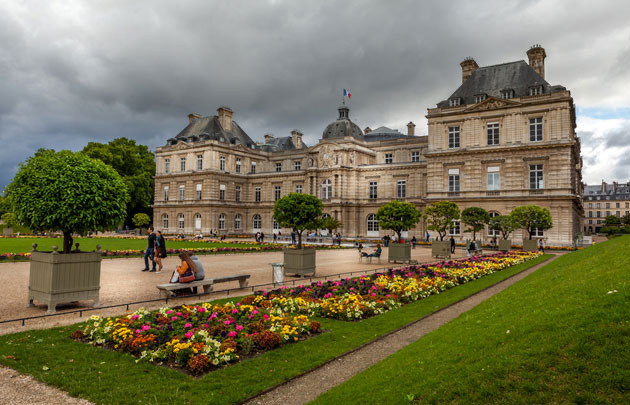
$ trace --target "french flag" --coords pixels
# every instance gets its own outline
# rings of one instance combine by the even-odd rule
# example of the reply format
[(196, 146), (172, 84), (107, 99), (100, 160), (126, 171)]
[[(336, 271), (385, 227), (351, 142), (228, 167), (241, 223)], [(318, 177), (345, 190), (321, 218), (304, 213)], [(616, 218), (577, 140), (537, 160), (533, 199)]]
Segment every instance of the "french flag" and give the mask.
[(344, 96), (346, 96), (350, 99), (351, 98), (351, 94), (350, 91), (344, 88), (343, 91)]

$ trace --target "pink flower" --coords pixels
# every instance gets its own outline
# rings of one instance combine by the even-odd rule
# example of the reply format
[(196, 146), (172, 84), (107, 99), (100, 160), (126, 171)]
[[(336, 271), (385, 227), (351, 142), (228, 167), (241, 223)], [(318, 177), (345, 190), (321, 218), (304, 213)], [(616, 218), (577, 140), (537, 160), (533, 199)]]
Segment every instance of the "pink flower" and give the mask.
[(142, 330), (140, 329), (136, 329), (135, 333), (138, 335), (141, 334)]
[(232, 312), (233, 314), (237, 314), (238, 312), (238, 310), (237, 309), (233, 309)]
[(199, 307), (198, 309), (198, 313), (199, 312), (201, 313), (206, 312), (206, 308), (204, 307)]
[(225, 322), (224, 320), (224, 323), (226, 326), (230, 324), (232, 322), (230, 320), (226, 320)]
[(372, 297), (376, 297), (376, 294), (374, 293), (371, 294)]
[(194, 334), (192, 331), (190, 331), (186, 333), (185, 336), (187, 339), (191, 339)]
[(183, 314), (181, 312), (177, 312), (176, 315), (180, 316)]
[(191, 323), (187, 323), (183, 326), (186, 328), (191, 328), (192, 326), (192, 324)]
[(175, 321), (179, 318), (176, 316), (174, 316), (171, 318), (173, 322), (174, 321)]
[(257, 309), (256, 311), (255, 309), (252, 313), (252, 315), (257, 315), (258, 313)]
[(228, 333), (228, 336), (231, 337), (236, 337), (238, 333), (236, 331), (232, 331)]
[(165, 313), (168, 314), (174, 313), (173, 312), (173, 310), (169, 310)]
[(145, 331), (151, 329), (151, 326), (150, 325), (146, 325), (146, 324), (142, 326), (142, 330)]
[(267, 314), (263, 314), (263, 317), (265, 321), (269, 320), (269, 316)]
[(139, 315), (135, 314), (133, 315), (132, 315), (131, 319), (133, 320), (137, 320), (139, 317)]
[(243, 326), (239, 325), (237, 325), (236, 328), (237, 331), (241, 331), (243, 330)]
[(201, 325), (205, 328), (209, 328), (209, 326), (210, 325), (206, 324)]

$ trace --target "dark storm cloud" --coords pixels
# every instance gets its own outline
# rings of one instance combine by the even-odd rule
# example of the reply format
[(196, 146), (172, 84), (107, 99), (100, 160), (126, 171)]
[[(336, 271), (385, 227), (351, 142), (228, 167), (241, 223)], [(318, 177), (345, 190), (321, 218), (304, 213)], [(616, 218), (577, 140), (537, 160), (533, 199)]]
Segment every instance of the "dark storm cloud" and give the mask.
[(608, 148), (621, 148), (630, 146), (630, 123), (626, 123), (625, 125), (614, 130), (605, 133), (605, 146)]
[(578, 105), (627, 104), (628, 84), (627, 60), (629, 35), (626, 3), (534, 2), (529, 1), (435, 2), (396, 1), (292, 2), (275, 1), (187, 2), (124, 1), (112, 2), (24, 2), (12, 1), (0, 3), (0, 142), (3, 146), (0, 168), (0, 188), (9, 183), (18, 165), (40, 147), (80, 149), (90, 141), (105, 142), (124, 135), (154, 148), (186, 126), (189, 111), (211, 116), (221, 104), (234, 109), (234, 119), (257, 141), (268, 131), (282, 137), (295, 127), (301, 129), (309, 146), (317, 142), (326, 124), (336, 118), (343, 87), (352, 89), (351, 117), (361, 128), (388, 125), (404, 132), (407, 121), (415, 121), (417, 134), (426, 134), (426, 109), (449, 96), (461, 84), (460, 60), (472, 55), (481, 66), (523, 59), (529, 46), (539, 41), (547, 50), (547, 81), (571, 88)]

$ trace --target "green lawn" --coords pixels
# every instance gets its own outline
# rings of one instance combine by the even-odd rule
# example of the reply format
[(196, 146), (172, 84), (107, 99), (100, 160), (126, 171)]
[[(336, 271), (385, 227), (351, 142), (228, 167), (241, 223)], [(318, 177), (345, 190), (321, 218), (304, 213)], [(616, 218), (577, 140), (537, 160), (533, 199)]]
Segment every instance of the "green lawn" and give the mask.
[(97, 403), (188, 403), (192, 404), (210, 403), (217, 404), (238, 402), (265, 389), (312, 368), (328, 360), (412, 321), (435, 311), (547, 259), (546, 255), (463, 285), (378, 316), (358, 322), (347, 322), (328, 319), (318, 319), (327, 332), (305, 341), (281, 347), (252, 359), (210, 373), (196, 380), (176, 370), (142, 362), (137, 364), (131, 355), (110, 351), (76, 342), (67, 337), (78, 327), (72, 326), (0, 336), (0, 363), (32, 375), (38, 379), (67, 391), (72, 395), (86, 398)]
[[(147, 248), (147, 241), (146, 237), (141, 239), (129, 238), (79, 238), (74, 238), (74, 243), (80, 243), (80, 249), (90, 251), (96, 249), (96, 245), (101, 245), (101, 249), (106, 250), (142, 250)], [(42, 251), (51, 250), (53, 245), (63, 248), (63, 238), (28, 237), (24, 238), (0, 238), (0, 253), (23, 253), (32, 251), (32, 243), (37, 243), (37, 249)], [(193, 248), (234, 247), (258, 246), (256, 243), (238, 243), (223, 242), (219, 243), (171, 240), (167, 240), (166, 243), (168, 249)]]
[(630, 254), (630, 236), (619, 238), (561, 257), (518, 283), (341, 385), (320, 396), (315, 402), (320, 404), (432, 403), (630, 403)]

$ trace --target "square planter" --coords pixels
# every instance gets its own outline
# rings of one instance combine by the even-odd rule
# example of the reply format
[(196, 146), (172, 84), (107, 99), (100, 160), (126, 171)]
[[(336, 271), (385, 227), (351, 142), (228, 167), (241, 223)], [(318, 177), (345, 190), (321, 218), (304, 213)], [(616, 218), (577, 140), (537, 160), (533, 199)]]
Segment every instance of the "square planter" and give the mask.
[(47, 304), (49, 313), (55, 313), (57, 304), (84, 300), (94, 300), (94, 306), (98, 306), (100, 285), (101, 253), (93, 252), (62, 254), (46, 252), (31, 252), (28, 302), (30, 307), (34, 300)]
[(391, 243), (388, 248), (388, 263), (393, 261), (394, 262), (409, 262), (411, 258), (411, 243)]
[(441, 257), (450, 258), (451, 255), (450, 250), (450, 241), (433, 241), (432, 244), (432, 256), (437, 257)]
[(508, 240), (500, 239), (498, 245), (498, 249), (501, 251), (508, 251), (512, 249), (512, 240)]
[(538, 249), (538, 240), (534, 239), (530, 240), (531, 239), (527, 239), (523, 240), (523, 250), (528, 251), (537, 251)]
[(306, 249), (284, 249), (284, 270), (285, 274), (295, 274), (300, 276), (311, 275), (315, 276), (316, 249), (312, 248)]
[(13, 234), (13, 228), (10, 228), (8, 227), (3, 229), (3, 236), (12, 236)]

